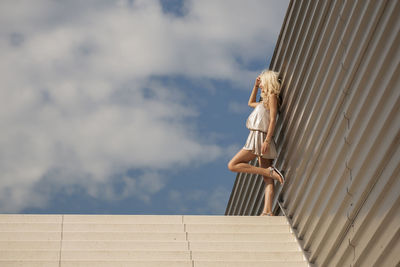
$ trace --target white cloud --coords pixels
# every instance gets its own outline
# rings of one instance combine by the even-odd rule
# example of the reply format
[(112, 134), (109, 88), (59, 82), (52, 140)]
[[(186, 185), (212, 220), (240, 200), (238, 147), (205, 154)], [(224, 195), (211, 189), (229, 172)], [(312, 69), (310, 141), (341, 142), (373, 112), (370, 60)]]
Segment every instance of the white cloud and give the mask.
[(209, 190), (189, 190), (182, 192), (175, 190), (170, 190), (168, 194), (169, 204), (170, 208), (175, 210), (183, 214), (187, 213), (210, 214), (223, 215), (225, 211), (228, 199), (229, 199), (230, 191), (223, 187), (219, 186)]
[(88, 188), (88, 193), (90, 196), (97, 197), (101, 194), (106, 200), (113, 201), (120, 200), (132, 196), (134, 196), (139, 199), (145, 203), (150, 203), (152, 195), (158, 192), (165, 186), (166, 180), (160, 173), (153, 171), (147, 171), (140, 175), (133, 177), (125, 175), (119, 178), (117, 182), (123, 185), (121, 188), (114, 187), (109, 185), (108, 181), (104, 183), (97, 183)]
[[(3, 83), (0, 87), (0, 124), (2, 131), (0, 135), (0, 212), (17, 212), (27, 207), (44, 207), (50, 196), (39, 192), (34, 187), (45, 178), (57, 188), (76, 185), (86, 188), (89, 194), (98, 198), (104, 194), (111, 199), (119, 197), (108, 187), (113, 175), (129, 169), (149, 170), (144, 176), (125, 178), (126, 190), (122, 195), (133, 194), (145, 202), (167, 184), (160, 176), (162, 171), (189, 164), (193, 160), (206, 163), (226, 154), (225, 149), (201, 139), (195, 131), (197, 125), (187, 123), (198, 115), (196, 108), (185, 105), (185, 94), (171, 87), (155, 82), (152, 77), (178, 74), (198, 79), (223, 79), (244, 85), (255, 75), (236, 62), (238, 58), (243, 62), (254, 60), (274, 45), (275, 37), (280, 28), (281, 20), (274, 8), (284, 12), (286, 7), (279, 0), (269, 4), (264, 1), (230, 1), (228, 6), (225, 1), (188, 1), (186, 16), (177, 18), (163, 13), (158, 1), (143, 0), (114, 2), (104, 1), (9, 1), (0, 2), (0, 68)], [(147, 96), (146, 90), (151, 92), (151, 97)]]
[(249, 113), (249, 108), (246, 102), (245, 101), (241, 102), (231, 101), (233, 102), (229, 102), (228, 107), (229, 111), (233, 113), (243, 114), (244, 113)]

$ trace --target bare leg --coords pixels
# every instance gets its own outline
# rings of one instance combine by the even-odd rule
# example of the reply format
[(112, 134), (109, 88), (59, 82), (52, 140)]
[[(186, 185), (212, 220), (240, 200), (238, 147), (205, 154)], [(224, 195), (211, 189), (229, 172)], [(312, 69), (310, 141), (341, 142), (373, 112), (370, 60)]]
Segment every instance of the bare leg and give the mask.
[[(267, 176), (263, 176), (263, 177), (265, 184), (264, 206), (263, 213), (273, 215), (272, 212), (272, 203), (274, 196), (274, 184), (273, 179)], [(266, 167), (272, 166), (272, 160), (270, 159), (264, 159), (260, 157), (259, 158), (260, 166), (263, 168), (268, 168)]]
[(263, 170), (259, 167), (253, 166), (248, 163), (256, 157), (257, 156), (248, 150), (241, 149), (231, 160), (228, 164), (229, 171), (230, 170), (234, 172), (240, 172), (258, 174), (262, 175), (264, 174), (264, 170)]
[(253, 160), (256, 156), (251, 151), (247, 150), (241, 149), (231, 160), (228, 164), (229, 171), (230, 170), (234, 172), (241, 172), (248, 173), (257, 174), (271, 178), (277, 180), (281, 183), (283, 182), (282, 178), (274, 171), (271, 177), (271, 173), (268, 169), (260, 167), (253, 166), (249, 164), (249, 161)]

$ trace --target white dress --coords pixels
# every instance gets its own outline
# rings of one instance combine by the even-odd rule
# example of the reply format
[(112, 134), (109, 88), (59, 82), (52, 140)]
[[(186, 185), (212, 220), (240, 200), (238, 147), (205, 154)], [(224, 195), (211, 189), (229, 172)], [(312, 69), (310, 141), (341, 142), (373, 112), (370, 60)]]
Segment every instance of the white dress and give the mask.
[(246, 122), (246, 126), (250, 131), (246, 142), (243, 149), (252, 151), (255, 155), (260, 156), (267, 159), (273, 159), (277, 157), (276, 146), (275, 141), (272, 139), (266, 154), (262, 154), (261, 149), (263, 143), (267, 135), (270, 119), (269, 110), (265, 108), (264, 103), (260, 102), (249, 116)]

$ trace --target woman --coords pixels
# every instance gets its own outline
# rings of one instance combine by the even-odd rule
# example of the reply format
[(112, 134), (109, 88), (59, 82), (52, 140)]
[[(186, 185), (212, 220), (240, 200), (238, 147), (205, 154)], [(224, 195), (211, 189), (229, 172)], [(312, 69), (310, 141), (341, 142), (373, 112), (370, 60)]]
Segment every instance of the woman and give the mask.
[[(276, 168), (272, 166), (273, 159), (277, 157), (277, 154), (273, 137), (276, 122), (276, 118), (278, 106), (278, 96), (280, 92), (280, 84), (278, 80), (278, 73), (270, 70), (264, 70), (256, 79), (248, 104), (249, 106), (254, 108), (254, 110), (247, 119), (246, 125), (250, 132), (244, 147), (236, 154), (228, 164), (228, 168), (234, 172), (242, 172), (262, 175), (266, 185), (265, 190), (265, 203), (263, 211), (261, 215), (273, 216), (272, 209), (272, 201), (274, 194), (274, 186), (273, 179), (278, 180), (282, 185), (284, 182), (284, 177)], [(248, 163), (256, 157), (258, 157), (259, 167), (253, 166)], [(258, 88), (261, 88), (261, 92), (262, 102), (256, 102)]]

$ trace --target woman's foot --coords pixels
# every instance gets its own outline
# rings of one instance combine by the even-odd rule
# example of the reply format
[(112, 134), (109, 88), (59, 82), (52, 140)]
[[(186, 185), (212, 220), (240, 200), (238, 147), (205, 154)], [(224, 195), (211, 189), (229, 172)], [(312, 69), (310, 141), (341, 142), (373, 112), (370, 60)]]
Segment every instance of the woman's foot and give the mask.
[(269, 173), (268, 176), (279, 181), (281, 185), (285, 182), (285, 179), (282, 173), (274, 167), (272, 166), (268, 168)]

